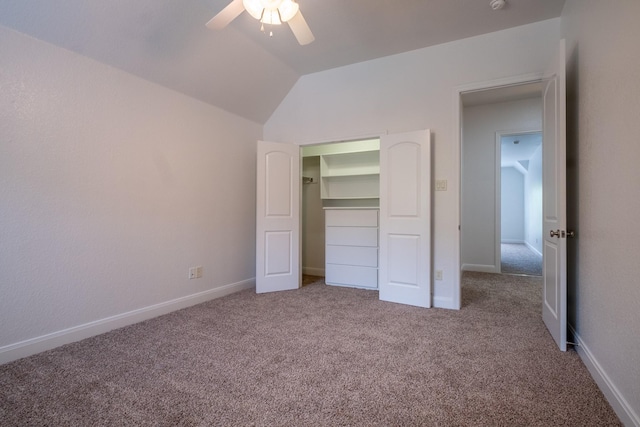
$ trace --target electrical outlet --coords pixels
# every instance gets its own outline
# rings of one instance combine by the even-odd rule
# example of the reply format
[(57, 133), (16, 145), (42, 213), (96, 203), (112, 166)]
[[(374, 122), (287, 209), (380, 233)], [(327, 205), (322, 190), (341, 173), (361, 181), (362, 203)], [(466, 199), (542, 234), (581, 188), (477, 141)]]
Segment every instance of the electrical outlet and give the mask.
[(436, 270), (435, 273), (435, 280), (443, 280), (443, 271), (441, 270)]
[(196, 278), (202, 278), (203, 274), (203, 270), (202, 266), (199, 266), (195, 268), (196, 270)]
[(435, 185), (435, 190), (438, 191), (447, 191), (447, 181), (446, 179), (444, 180), (436, 180)]

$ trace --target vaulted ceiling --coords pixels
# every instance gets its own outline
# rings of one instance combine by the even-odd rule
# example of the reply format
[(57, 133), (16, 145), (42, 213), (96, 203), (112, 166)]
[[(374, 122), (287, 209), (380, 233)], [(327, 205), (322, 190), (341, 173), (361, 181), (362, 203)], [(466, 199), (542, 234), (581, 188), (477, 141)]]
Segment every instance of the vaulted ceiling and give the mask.
[(300, 46), (287, 26), (276, 27), (272, 38), (260, 32), (260, 24), (245, 12), (220, 32), (208, 30), (204, 24), (228, 4), (230, 0), (3, 0), (0, 4), (0, 24), (130, 73), (260, 123), (267, 120), (300, 76), (311, 73), (561, 16), (564, 0), (507, 0), (507, 7), (493, 12), (487, 0), (298, 0), (301, 10), (317, 39), (307, 46)]

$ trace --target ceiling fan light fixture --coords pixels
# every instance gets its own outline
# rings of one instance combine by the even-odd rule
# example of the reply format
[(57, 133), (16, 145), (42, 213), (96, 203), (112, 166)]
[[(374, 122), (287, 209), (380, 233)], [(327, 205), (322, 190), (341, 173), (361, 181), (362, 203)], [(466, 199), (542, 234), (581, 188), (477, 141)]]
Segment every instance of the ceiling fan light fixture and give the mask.
[(262, 14), (264, 7), (261, 0), (243, 0), (243, 5), (246, 11), (255, 19), (260, 20), (262, 16)]
[[(296, 39), (300, 45), (306, 45), (314, 41), (315, 39), (304, 17), (296, 0), (232, 0), (227, 6), (206, 23), (207, 28), (214, 30), (221, 30), (246, 10), (253, 18), (261, 22), (261, 31), (266, 32), (265, 26), (281, 25), (283, 23), (287, 23)], [(269, 36), (273, 35), (272, 27), (269, 31)]]
[(299, 11), (299, 6), (294, 0), (243, 0), (243, 6), (252, 17), (260, 21), (261, 23), (271, 25), (279, 25), (283, 22), (286, 22), (293, 18)]
[(292, 0), (283, 0), (278, 8), (282, 22), (286, 22), (293, 18), (297, 14), (299, 10), (299, 5)]
[(279, 13), (277, 9), (276, 10), (272, 10), (264, 9), (263, 12), (260, 22), (263, 24), (272, 25), (281, 25), (282, 21)]

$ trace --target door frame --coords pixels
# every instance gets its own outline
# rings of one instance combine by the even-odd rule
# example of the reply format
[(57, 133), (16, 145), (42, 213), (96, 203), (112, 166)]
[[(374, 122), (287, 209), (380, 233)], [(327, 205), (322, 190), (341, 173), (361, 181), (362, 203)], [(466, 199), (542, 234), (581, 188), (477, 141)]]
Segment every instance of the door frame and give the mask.
[(545, 75), (541, 72), (486, 81), (476, 82), (458, 86), (453, 89), (453, 149), (454, 169), (453, 174), (457, 180), (456, 216), (458, 231), (458, 237), (454, 242), (457, 273), (454, 277), (452, 301), (452, 308), (457, 309), (461, 309), (461, 280), (462, 272), (461, 245), (462, 183), (462, 143), (463, 139), (462, 118), (463, 112), (462, 95), (467, 92), (496, 89), (513, 86), (531, 83), (540, 83)]

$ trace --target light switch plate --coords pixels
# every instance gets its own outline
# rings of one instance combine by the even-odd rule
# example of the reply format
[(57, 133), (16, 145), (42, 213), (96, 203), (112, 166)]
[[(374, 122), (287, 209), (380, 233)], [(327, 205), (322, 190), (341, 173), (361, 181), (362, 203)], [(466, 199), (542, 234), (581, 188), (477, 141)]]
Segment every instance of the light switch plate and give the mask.
[(436, 191), (447, 191), (447, 181), (446, 179), (444, 180), (436, 180), (435, 187)]

